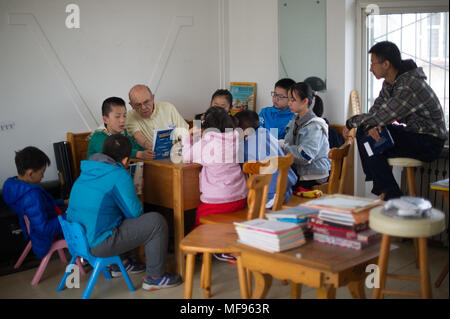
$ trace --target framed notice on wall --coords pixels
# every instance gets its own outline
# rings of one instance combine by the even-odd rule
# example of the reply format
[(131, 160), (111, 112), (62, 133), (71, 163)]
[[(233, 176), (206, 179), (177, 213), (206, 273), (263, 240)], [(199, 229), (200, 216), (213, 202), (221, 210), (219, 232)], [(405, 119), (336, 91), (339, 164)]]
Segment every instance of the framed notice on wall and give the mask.
[(233, 97), (233, 102), (230, 114), (234, 115), (240, 111), (249, 109), (250, 110), (256, 111), (256, 83), (252, 82), (230, 82), (230, 91)]

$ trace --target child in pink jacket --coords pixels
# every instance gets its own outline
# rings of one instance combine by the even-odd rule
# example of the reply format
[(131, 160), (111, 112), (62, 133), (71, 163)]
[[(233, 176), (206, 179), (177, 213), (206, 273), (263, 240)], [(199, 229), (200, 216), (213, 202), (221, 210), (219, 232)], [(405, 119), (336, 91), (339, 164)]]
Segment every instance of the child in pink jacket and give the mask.
[(182, 144), (183, 161), (198, 163), (203, 166), (199, 177), (201, 203), (196, 212), (196, 217), (195, 226), (200, 226), (199, 217), (214, 213), (231, 213), (245, 208), (247, 193), (246, 181), (238, 160), (239, 133), (234, 130), (235, 126), (234, 122), (230, 115), (222, 108), (218, 107), (210, 107), (205, 114), (201, 130), (195, 127), (190, 132), (191, 134), (183, 137)]

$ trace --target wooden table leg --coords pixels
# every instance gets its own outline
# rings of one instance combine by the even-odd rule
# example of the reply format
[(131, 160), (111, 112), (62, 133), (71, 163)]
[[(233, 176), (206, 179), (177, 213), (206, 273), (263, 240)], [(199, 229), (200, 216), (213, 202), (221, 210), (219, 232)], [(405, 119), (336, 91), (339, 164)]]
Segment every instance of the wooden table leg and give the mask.
[(187, 270), (186, 271), (185, 286), (184, 299), (191, 299), (192, 297), (192, 292), (193, 280), (195, 264), (195, 254), (193, 253), (188, 253), (186, 256), (187, 262), (186, 260), (186, 264)]
[(420, 271), (421, 293), (421, 297), (424, 299), (428, 299), (432, 298), (429, 269), (428, 265), (427, 250), (427, 238), (418, 238), (419, 253), (419, 257)]
[(248, 269), (244, 270), (246, 271), (247, 290), (248, 292), (252, 292), (252, 272)]
[(255, 281), (255, 288), (252, 294), (251, 298), (254, 299), (261, 299), (265, 298), (271, 286), (272, 282), (272, 276), (267, 274), (263, 274), (259, 272), (253, 271), (252, 271)]
[(204, 294), (205, 298), (210, 298), (211, 294), (211, 261), (212, 257), (211, 253), (205, 252), (203, 255), (203, 267), (201, 268), (204, 268), (203, 273), (203, 286)]
[(236, 257), (237, 261), (238, 274), (239, 282), (241, 297), (243, 299), (248, 299), (249, 297), (247, 286), (246, 270), (244, 268), (242, 264), (242, 261), (241, 256), (237, 255)]
[(324, 285), (323, 287), (317, 288), (316, 289), (316, 298), (319, 299), (335, 299), (336, 295), (336, 288), (332, 285)]
[(366, 299), (365, 290), (365, 280), (363, 279), (364, 280), (350, 282), (348, 285), (348, 288), (351, 294), (353, 299)]
[[(439, 288), (442, 282), (448, 274), (449, 272), (449, 263), (447, 263), (445, 267), (443, 269), (441, 273), (435, 283), (435, 287), (438, 288)], [(442, 195), (447, 205), (448, 208), (449, 206), (449, 191), (447, 190), (448, 191), (439, 190), (438, 192)], [(448, 230), (447, 228), (447, 232), (448, 234)]]
[(184, 237), (184, 219), (183, 186), (183, 178), (181, 169), (173, 169), (173, 192), (174, 200), (173, 204), (174, 218), (174, 240), (175, 262), (175, 268), (178, 274), (180, 274), (183, 279), (184, 277), (184, 260), (183, 255), (179, 247), (181, 241)]
[(384, 295), (382, 291), (383, 291), (385, 287), (388, 265), (390, 249), (390, 242), (391, 240), (389, 235), (383, 234), (382, 239), (378, 261), (378, 268), (379, 288), (374, 288), (372, 298), (377, 299), (383, 298)]
[(291, 281), (291, 299), (299, 299), (301, 298), (302, 288), (302, 284), (295, 283)]

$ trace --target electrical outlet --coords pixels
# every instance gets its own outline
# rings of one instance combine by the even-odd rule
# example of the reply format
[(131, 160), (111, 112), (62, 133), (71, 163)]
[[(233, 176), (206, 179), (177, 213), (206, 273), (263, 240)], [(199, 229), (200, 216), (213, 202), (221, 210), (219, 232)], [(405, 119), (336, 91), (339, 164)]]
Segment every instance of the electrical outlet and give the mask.
[(2, 131), (12, 129), (14, 128), (15, 124), (13, 121), (4, 121), (0, 122), (0, 130)]

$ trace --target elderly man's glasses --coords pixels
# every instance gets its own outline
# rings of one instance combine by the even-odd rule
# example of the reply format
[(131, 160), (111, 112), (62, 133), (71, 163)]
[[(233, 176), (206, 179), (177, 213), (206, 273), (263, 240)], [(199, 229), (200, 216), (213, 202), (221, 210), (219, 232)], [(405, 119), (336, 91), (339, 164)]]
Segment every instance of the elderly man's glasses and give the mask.
[(277, 99), (279, 99), (279, 100), (288, 98), (287, 96), (281, 95), (274, 92), (271, 92), (271, 96)]
[(134, 107), (135, 108), (139, 110), (144, 106), (148, 108), (150, 108), (152, 105), (153, 101), (151, 100), (147, 100), (142, 103), (137, 103), (133, 105)]

